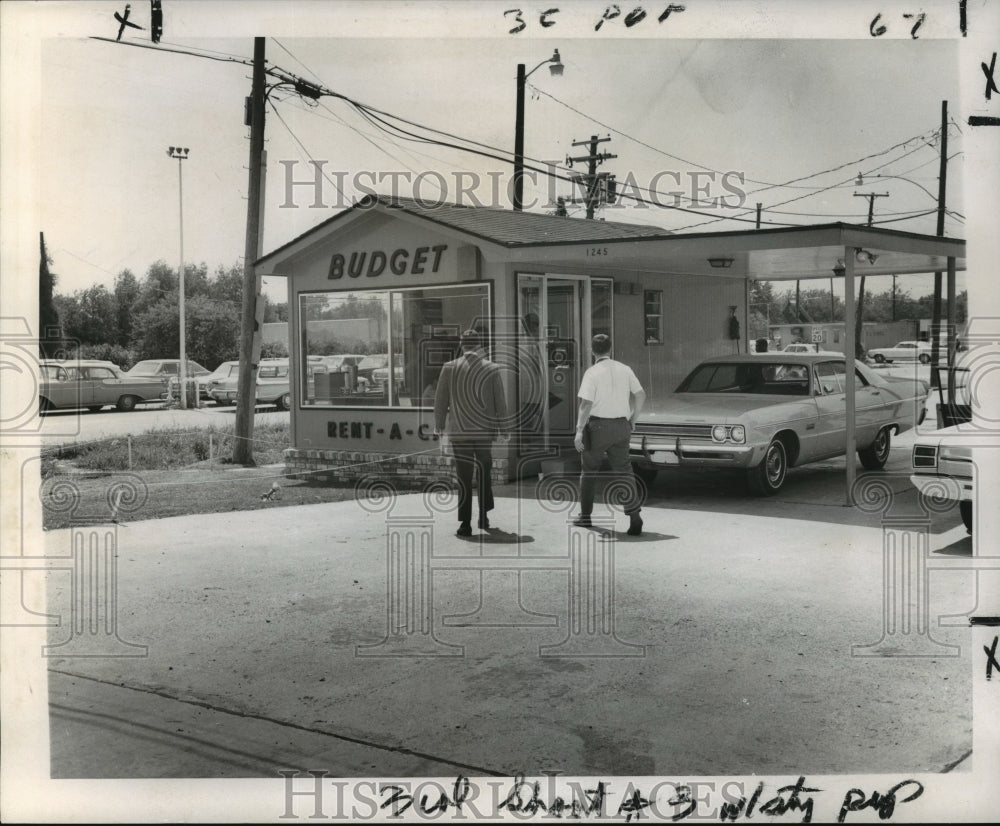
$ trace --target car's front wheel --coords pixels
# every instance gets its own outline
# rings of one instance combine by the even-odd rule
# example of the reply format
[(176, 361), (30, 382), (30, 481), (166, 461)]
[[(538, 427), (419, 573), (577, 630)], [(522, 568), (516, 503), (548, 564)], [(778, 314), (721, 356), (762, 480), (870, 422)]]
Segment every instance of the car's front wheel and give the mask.
[(119, 411), (127, 412), (135, 409), (138, 400), (136, 396), (130, 395), (123, 395), (118, 401), (116, 406)]
[(930, 355), (925, 353), (919, 355), (919, 362), (922, 364), (927, 364), (931, 361)]
[(276, 400), (276, 405), (279, 410), (286, 411), (290, 409), (290, 393), (285, 393)]
[(874, 353), (873, 358), (875, 362), (880, 364), (885, 362), (885, 357), (881, 354), (875, 354)]
[(784, 482), (787, 471), (787, 452), (784, 444), (779, 438), (775, 438), (769, 444), (761, 462), (747, 470), (747, 480), (750, 491), (757, 495), (774, 495), (779, 491)]
[(960, 514), (964, 525), (968, 533), (972, 534), (973, 516), (973, 504), (971, 500), (964, 500), (959, 503)]
[(869, 470), (879, 470), (884, 467), (889, 456), (891, 441), (891, 433), (889, 428), (881, 428), (870, 446), (858, 450), (858, 455), (864, 467)]

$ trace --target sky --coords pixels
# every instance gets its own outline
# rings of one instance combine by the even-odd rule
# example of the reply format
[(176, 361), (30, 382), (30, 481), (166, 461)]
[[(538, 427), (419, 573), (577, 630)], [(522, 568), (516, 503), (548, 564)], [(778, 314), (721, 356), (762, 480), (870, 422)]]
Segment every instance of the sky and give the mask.
[[(564, 164), (567, 156), (587, 153), (573, 142), (610, 137), (599, 149), (617, 156), (600, 166), (636, 196), (657, 188), (661, 200), (702, 214), (624, 202), (597, 214), (606, 220), (657, 225), (674, 231), (752, 228), (754, 204), (763, 203), (765, 225), (866, 221), (868, 201), (854, 193), (876, 192), (875, 219), (893, 228), (934, 233), (942, 101), (960, 97), (955, 38), (902, 39), (776, 38), (749, 40), (662, 37), (664, 23), (632, 33), (613, 19), (589, 37), (604, 4), (568, 3), (547, 29), (525, 11), (526, 32), (508, 35), (515, 18), (497, 4), (432, 4), (437, 14), (398, 37), (336, 36), (353, 4), (292, 4), (297, 11), (265, 41), (268, 64), (400, 118), (486, 145), (509, 159), (514, 141), (516, 66), (521, 61), (530, 70), (558, 49), (566, 71), (555, 78), (544, 64), (531, 74), (525, 106), (525, 155), (541, 162)], [(165, 3), (165, 33), (160, 50), (149, 49), (148, 31), (126, 31), (120, 43), (91, 39), (116, 36), (118, 3), (43, 4), (39, 59), (37, 213), (62, 293), (105, 284), (127, 267), (140, 278), (159, 259), (175, 268), (181, 257), (179, 191), (183, 185), (183, 259), (210, 269), (242, 263), (245, 239), (249, 132), (243, 121), (250, 66), (252, 36), (204, 36), (230, 29), (232, 3)], [(263, 251), (272, 250), (348, 206), (370, 188), (387, 194), (395, 178), (400, 193), (455, 202), (472, 175), (486, 183), (475, 191), (480, 202), (507, 206), (512, 164), (441, 146), (408, 141), (382, 131), (345, 101), (328, 96), (315, 103), (279, 87), (269, 96)], [(964, 216), (962, 134), (949, 126), (948, 208)], [(543, 180), (525, 185), (527, 208), (542, 212), (556, 195), (570, 195), (571, 185)], [(738, 197), (722, 181), (746, 193), (743, 209), (720, 210), (690, 198)], [(289, 184), (314, 178), (310, 160), (325, 162), (319, 205), (311, 187)], [(948, 214), (945, 234), (962, 237), (966, 226), (958, 215)], [(180, 171), (166, 151), (173, 144), (191, 149)], [(931, 276), (907, 281), (914, 296), (930, 291)], [(147, 25), (147, 4), (135, 3), (131, 19)], [(264, 285), (271, 297), (284, 297), (282, 278)], [(461, 25), (443, 30), (452, 9)], [(400, 5), (374, 3), (390, 16)], [(166, 52), (166, 48), (195, 51), (203, 57)], [(301, 25), (321, 9), (317, 27)], [(859, 171), (870, 176), (860, 188), (854, 181)], [(724, 214), (742, 216), (743, 222), (716, 219)]]

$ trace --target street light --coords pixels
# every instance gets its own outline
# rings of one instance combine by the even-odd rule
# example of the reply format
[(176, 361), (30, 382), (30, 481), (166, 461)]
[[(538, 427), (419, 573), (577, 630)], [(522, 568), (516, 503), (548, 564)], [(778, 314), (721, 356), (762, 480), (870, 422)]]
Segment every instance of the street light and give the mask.
[[(919, 188), (936, 202), (939, 199), (932, 193), (920, 184), (908, 178), (900, 176), (882, 174), (868, 175), (869, 178), (886, 179), (893, 179), (907, 182)], [(864, 185), (864, 176), (859, 171), (855, 183), (856, 187)]]
[(179, 254), (180, 258), (179, 269), (179, 333), (180, 337), (179, 358), (180, 407), (186, 409), (186, 397), (187, 393), (186, 382), (186, 334), (185, 311), (185, 287), (183, 237), (183, 195), (182, 162), (189, 156), (189, 149), (171, 146), (167, 151), (168, 156), (178, 160), (179, 189)]
[(524, 126), (524, 97), (527, 78), (539, 68), (546, 64), (550, 64), (550, 71), (553, 76), (562, 76), (564, 66), (561, 61), (558, 49), (555, 49), (552, 57), (542, 61), (530, 71), (525, 72), (525, 64), (518, 64), (517, 71), (517, 98), (514, 161), (514, 174), (513, 209), (520, 212), (523, 207)]

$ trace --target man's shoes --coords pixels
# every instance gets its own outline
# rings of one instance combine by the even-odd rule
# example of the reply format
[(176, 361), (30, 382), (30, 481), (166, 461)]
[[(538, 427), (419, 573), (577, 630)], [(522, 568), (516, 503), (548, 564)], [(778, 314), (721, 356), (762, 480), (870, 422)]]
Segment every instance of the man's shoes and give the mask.
[(642, 535), (643, 521), (639, 515), (632, 515), (630, 518), (630, 525), (626, 533), (631, 536), (638, 536)]
[(489, 518), (485, 515), (479, 517), (478, 525), (479, 529), (488, 530), (490, 527)]
[(572, 525), (580, 527), (592, 527), (592, 523), (590, 515), (581, 515), (574, 519)]
[(464, 537), (472, 535), (472, 531), (470, 522), (466, 521), (461, 523), (456, 533), (457, 536)]

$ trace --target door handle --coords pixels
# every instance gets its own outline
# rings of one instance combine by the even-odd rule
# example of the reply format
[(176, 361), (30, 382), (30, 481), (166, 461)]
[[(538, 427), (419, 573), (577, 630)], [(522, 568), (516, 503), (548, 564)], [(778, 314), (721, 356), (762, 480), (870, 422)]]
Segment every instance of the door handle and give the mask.
[(881, 395), (881, 392), (877, 390), (873, 390), (872, 393), (872, 395), (877, 396)]

